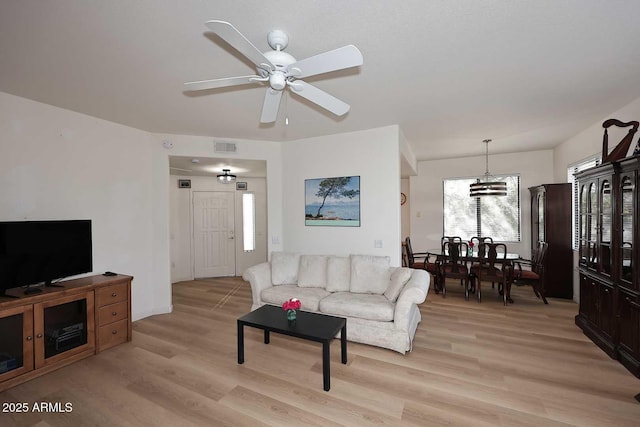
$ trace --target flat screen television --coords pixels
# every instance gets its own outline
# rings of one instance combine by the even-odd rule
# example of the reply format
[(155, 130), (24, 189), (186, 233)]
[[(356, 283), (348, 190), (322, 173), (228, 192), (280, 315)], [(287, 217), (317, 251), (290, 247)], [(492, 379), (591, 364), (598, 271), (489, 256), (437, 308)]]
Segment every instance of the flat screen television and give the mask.
[(25, 293), (39, 292), (40, 288), (30, 288), (31, 285), (43, 284), (51, 287), (59, 279), (92, 271), (92, 233), (91, 220), (50, 220), (48, 221), (24, 221), (0, 222), (0, 295), (5, 295), (7, 289), (24, 286), (28, 286)]

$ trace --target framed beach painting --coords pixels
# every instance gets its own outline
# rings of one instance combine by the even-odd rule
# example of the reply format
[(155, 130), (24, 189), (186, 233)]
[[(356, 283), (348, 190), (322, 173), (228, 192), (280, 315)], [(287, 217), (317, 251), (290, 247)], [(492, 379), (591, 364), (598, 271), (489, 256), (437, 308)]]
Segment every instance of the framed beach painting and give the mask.
[(305, 180), (305, 226), (327, 226), (360, 227), (360, 176), (351, 176), (349, 177), (342, 177), (311, 179)]

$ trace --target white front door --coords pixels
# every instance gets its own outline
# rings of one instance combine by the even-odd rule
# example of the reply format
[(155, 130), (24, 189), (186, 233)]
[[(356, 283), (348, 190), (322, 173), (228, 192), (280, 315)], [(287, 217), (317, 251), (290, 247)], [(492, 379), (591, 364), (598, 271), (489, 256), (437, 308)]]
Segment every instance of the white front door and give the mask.
[(235, 275), (235, 246), (234, 223), (234, 192), (199, 191), (193, 191), (194, 269), (194, 278), (229, 276)]

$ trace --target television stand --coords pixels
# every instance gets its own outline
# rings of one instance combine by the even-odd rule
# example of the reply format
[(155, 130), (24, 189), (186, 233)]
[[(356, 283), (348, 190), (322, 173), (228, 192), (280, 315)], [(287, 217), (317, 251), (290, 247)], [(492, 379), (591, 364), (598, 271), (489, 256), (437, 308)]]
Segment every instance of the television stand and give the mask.
[(15, 288), (6, 290), (4, 295), (0, 295), (0, 360), (0, 392), (19, 384), (131, 340), (132, 336), (131, 317), (131, 276), (122, 275), (110, 276), (95, 275), (66, 281), (62, 287), (39, 286), (25, 289)]

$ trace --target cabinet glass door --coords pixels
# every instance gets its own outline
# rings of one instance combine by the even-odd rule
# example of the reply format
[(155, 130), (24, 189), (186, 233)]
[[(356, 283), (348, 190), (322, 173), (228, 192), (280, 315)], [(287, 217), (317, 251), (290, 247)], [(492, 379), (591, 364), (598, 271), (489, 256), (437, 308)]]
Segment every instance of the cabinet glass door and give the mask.
[(545, 217), (544, 213), (545, 201), (545, 193), (541, 192), (537, 197), (538, 221), (538, 234), (537, 238), (538, 242), (546, 242), (545, 235)]
[(599, 247), (599, 252), (600, 270), (602, 274), (611, 275), (612, 267), (612, 248), (611, 244), (612, 230), (612, 187), (609, 180), (603, 180), (600, 189), (600, 211), (599, 222), (600, 226)]
[(25, 306), (3, 311), (0, 321), (0, 380), (5, 380), (24, 373), (33, 369), (33, 311), (31, 306), (23, 307)]
[(588, 233), (588, 192), (589, 187), (585, 184), (580, 186), (579, 213), (579, 264), (587, 267), (588, 253), (588, 241), (587, 237)]
[(635, 267), (633, 257), (634, 215), (634, 203), (635, 199), (634, 182), (631, 176), (627, 175), (622, 175), (620, 181), (621, 199), (620, 222), (621, 226), (620, 231), (620, 277), (621, 281), (626, 283), (626, 286), (630, 288), (633, 286), (634, 272)]
[(587, 189), (584, 194), (585, 198), (585, 206), (586, 208), (583, 215), (585, 239), (581, 245), (581, 260), (588, 268), (595, 269), (597, 268), (597, 256), (596, 252), (597, 232), (597, 212), (598, 196), (596, 183), (592, 182), (588, 184)]
[(95, 323), (94, 314), (94, 295), (92, 291), (85, 294), (64, 297), (34, 305), (34, 316), (35, 322), (34, 327), (36, 340), (35, 351), (35, 359), (36, 367), (45, 366), (72, 355), (93, 349), (95, 345), (94, 327)]

